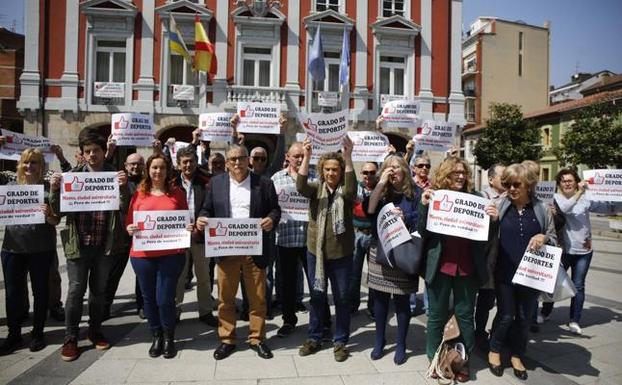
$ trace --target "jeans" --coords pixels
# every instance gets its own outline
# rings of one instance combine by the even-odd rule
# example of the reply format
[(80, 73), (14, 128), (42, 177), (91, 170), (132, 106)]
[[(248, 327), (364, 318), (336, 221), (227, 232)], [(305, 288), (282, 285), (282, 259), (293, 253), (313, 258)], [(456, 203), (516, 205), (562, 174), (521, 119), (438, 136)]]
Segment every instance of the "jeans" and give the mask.
[[(590, 253), (580, 255), (564, 253), (562, 255), (562, 264), (565, 269), (572, 268), (571, 277), (577, 291), (576, 295), (571, 299), (570, 310), (570, 322), (574, 322), (579, 323), (581, 318), (585, 297), (585, 282), (587, 274), (593, 254), (593, 252), (588, 252)], [(553, 302), (543, 304), (542, 314), (548, 316), (552, 311), (554, 304)]]
[(29, 272), (34, 300), (33, 334), (42, 334), (47, 314), (49, 290), (48, 280), (51, 265), (55, 252), (51, 250), (46, 252), (23, 254), (18, 254), (5, 251), (1, 251), (1, 257), (6, 291), (5, 293), (7, 320), (10, 335), (21, 335), (21, 324), (24, 306), (23, 298), (27, 288), (26, 274)]
[(175, 254), (170, 256), (139, 258), (130, 258), (131, 263), (134, 270), (139, 281), (143, 297), (144, 312), (151, 330), (162, 330), (172, 331), (175, 327), (175, 298), (177, 282), (184, 267), (185, 261), (185, 254)]
[(522, 358), (525, 352), (528, 340), (528, 332), (530, 323), (538, 297), (539, 291), (520, 285), (502, 283), (498, 282), (495, 288), (497, 299), (497, 314), (495, 326), (492, 331), (490, 341), (490, 351), (500, 353), (504, 342), (509, 337), (509, 345), (510, 355)]
[[(324, 271), (326, 279), (330, 284), (336, 311), (336, 322), (334, 338), (334, 342), (347, 344), (350, 334), (350, 308), (348, 298), (348, 285), (351, 279), (353, 258), (349, 255), (335, 260), (324, 260)], [(321, 341), (324, 327), (324, 322), (328, 298), (327, 293), (313, 290), (313, 283), (315, 279), (316, 256), (307, 251), (308, 282), (311, 287), (311, 298), (310, 303), (311, 305), (308, 336), (310, 340)]]
[(353, 267), (352, 278), (349, 284), (348, 293), (351, 311), (357, 311), (360, 305), (360, 289), (361, 285), (362, 271), (366, 256), (369, 250), (372, 238), (371, 233), (366, 235), (363, 231), (355, 230), (355, 246), (353, 258)]
[(112, 256), (105, 256), (103, 247), (85, 246), (81, 246), (79, 258), (67, 260), (68, 289), (65, 312), (66, 316), (65, 324), (66, 330), (66, 335), (78, 338), (79, 330), (79, 324), (82, 316), (83, 308), (83, 300), (88, 284), (89, 290), (88, 306), (89, 314), (89, 326), (91, 331), (98, 332), (100, 331), (104, 311), (106, 288), (110, 273), (114, 260)]

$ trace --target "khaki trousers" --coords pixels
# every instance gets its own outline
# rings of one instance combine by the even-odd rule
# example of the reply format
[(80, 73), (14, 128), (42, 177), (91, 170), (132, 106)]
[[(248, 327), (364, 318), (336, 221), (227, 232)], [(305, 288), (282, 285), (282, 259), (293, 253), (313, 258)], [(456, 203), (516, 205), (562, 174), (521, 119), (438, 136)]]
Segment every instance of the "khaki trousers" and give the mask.
[(180, 275), (177, 283), (175, 303), (178, 308), (184, 302), (185, 284), (189, 266), (189, 261), (192, 260), (197, 281), (197, 297), (199, 316), (203, 316), (207, 314), (211, 314), (213, 306), (212, 293), (212, 283), (210, 277), (210, 267), (209, 265), (210, 259), (205, 257), (205, 245), (198, 243), (191, 243), (191, 247), (186, 250), (184, 269)]
[(235, 301), (240, 279), (240, 270), (244, 282), (249, 301), (249, 335), (247, 341), (251, 345), (259, 344), (265, 337), (266, 302), (265, 297), (266, 271), (257, 267), (250, 256), (228, 256), (223, 258), (215, 265), (218, 279), (219, 303), (219, 326), (218, 331), (221, 342), (228, 344), (236, 344), (235, 330), (236, 322)]

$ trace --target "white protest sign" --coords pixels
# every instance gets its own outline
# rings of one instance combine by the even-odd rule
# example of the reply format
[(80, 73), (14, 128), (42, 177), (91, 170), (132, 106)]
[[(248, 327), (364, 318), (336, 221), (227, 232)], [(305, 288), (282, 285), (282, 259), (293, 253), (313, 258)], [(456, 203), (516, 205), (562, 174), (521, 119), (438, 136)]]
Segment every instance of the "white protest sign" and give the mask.
[(538, 199), (543, 202), (549, 204), (553, 203), (556, 186), (556, 181), (541, 181), (536, 184), (535, 190), (535, 194)]
[(388, 149), (390, 144), (388, 138), (382, 133), (370, 131), (349, 131), (347, 134), (353, 142), (352, 160), (359, 162), (371, 161), (374, 162), (383, 162), (388, 153)]
[(200, 139), (204, 141), (227, 142), (231, 141), (233, 130), (230, 121), (233, 115), (230, 113), (203, 113), (199, 115), (199, 127), (201, 131), (201, 135)]
[(112, 138), (115, 139), (118, 146), (129, 146), (150, 147), (155, 137), (155, 132), (152, 115), (147, 115), (135, 113), (118, 113), (112, 114), (111, 127)]
[(386, 103), (383, 108), (381, 116), (384, 118), (383, 127), (388, 128), (417, 128), (419, 123), (419, 119), (418, 115), (419, 111), (419, 102), (414, 100), (394, 100)]
[(441, 234), (460, 237), (478, 241), (486, 241), (488, 237), (490, 218), (485, 212), (485, 207), (490, 203), (487, 199), (471, 194), (447, 190), (436, 190), (429, 206), (427, 220), (427, 230)]
[(241, 133), (280, 134), (280, 128), (279, 119), (281, 111), (281, 105), (277, 103), (254, 103), (238, 102), (237, 107), (237, 112), (240, 119), (236, 130)]
[[(319, 143), (312, 141), (312, 152), (310, 162), (311, 165), (317, 165), (321, 153), (323, 152), (321, 147)], [(296, 133), (296, 141), (301, 142), (302, 142), (307, 138), (307, 134), (305, 133)]]
[(318, 93), (318, 105), (322, 107), (336, 107), (339, 103), (339, 93), (337, 92), (322, 91)]
[(44, 204), (44, 190), (43, 185), (6, 185), (0, 187), (0, 224), (7, 225), (30, 224), (40, 224), (45, 223), (45, 217), (41, 209), (41, 205)]
[(206, 257), (215, 257), (249, 255), (261, 255), (263, 251), (263, 245), (262, 230), (260, 226), (261, 218), (250, 218), (246, 219), (236, 218), (209, 218), (208, 223), (205, 229), (205, 251)]
[(296, 189), (295, 185), (291, 184), (284, 184), (274, 183), (275, 189), (278, 196), (278, 202), (281, 209), (281, 217), (280, 222), (286, 222), (290, 220), (308, 222), (309, 199), (301, 195)]
[(5, 137), (5, 141), (4, 145), (0, 146), (0, 159), (14, 160), (19, 161), (22, 151), (28, 148), (37, 148), (41, 150), (44, 156), (46, 164), (53, 161), (55, 156), (51, 149), (51, 143), (49, 139), (45, 137), (31, 136), (10, 131), (5, 129), (1, 129), (1, 135)]
[(120, 206), (118, 176), (117, 172), (80, 172), (72, 173), (63, 173), (63, 180), (61, 186), (61, 200), (60, 207), (62, 212), (104, 211), (118, 210)]
[(181, 141), (175, 141), (173, 146), (169, 146), (169, 150), (171, 158), (174, 164), (175, 162), (176, 164), (176, 160), (177, 152), (181, 149), (186, 147), (190, 144), (189, 143)]
[(587, 170), (583, 171), (583, 179), (589, 184), (586, 193), (588, 198), (595, 201), (599, 201), (622, 202), (622, 170), (618, 169), (600, 169), (596, 170)]
[(414, 135), (413, 139), (418, 150), (425, 150), (443, 152), (451, 148), (453, 144), (456, 130), (456, 125), (453, 123), (431, 120), (425, 120), (421, 122), (421, 126), (417, 128), (417, 133)]
[(526, 250), (512, 279), (512, 283), (518, 284), (548, 293), (554, 292), (557, 275), (561, 260), (562, 250), (561, 248), (545, 245), (538, 250), (534, 252)]
[(303, 126), (306, 135), (313, 143), (311, 164), (317, 164), (317, 160), (323, 154), (329, 152), (334, 152), (339, 151), (342, 147), (342, 141), (347, 132), (347, 117), (348, 111), (340, 111), (333, 113), (310, 113), (298, 112), (298, 118)]
[(405, 95), (397, 95), (385, 94), (381, 94), (380, 97), (380, 107), (385, 107), (386, 103), (397, 100), (406, 100), (409, 98)]
[(125, 82), (94, 82), (94, 96), (104, 98), (123, 98), (125, 95)]
[(186, 248), (190, 247), (191, 234), (186, 228), (191, 221), (189, 210), (171, 210), (169, 211), (134, 211), (133, 216), (133, 223), (137, 225), (138, 229), (133, 236), (132, 246), (135, 251), (170, 250)]
[(406, 242), (410, 241), (412, 237), (400, 216), (394, 211), (395, 207), (393, 203), (388, 203), (379, 211), (377, 222), (377, 231), (381, 246), (387, 256), (392, 249)]

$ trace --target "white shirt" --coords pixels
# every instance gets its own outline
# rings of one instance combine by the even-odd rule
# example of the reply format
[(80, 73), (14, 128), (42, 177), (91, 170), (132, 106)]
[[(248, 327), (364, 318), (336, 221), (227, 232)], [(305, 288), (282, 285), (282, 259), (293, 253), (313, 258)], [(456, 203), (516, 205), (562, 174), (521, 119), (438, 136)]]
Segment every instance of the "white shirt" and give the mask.
[(186, 196), (191, 220), (191, 224), (195, 222), (195, 216), (194, 218), (195, 212), (194, 191), (193, 192), (192, 182), (187, 180), (186, 179), (183, 175), (180, 175), (181, 181), (182, 181), (182, 185), (184, 188), (186, 192)]
[(230, 176), (230, 191), (229, 196), (231, 208), (231, 218), (250, 218), (250, 208), (251, 184), (250, 171), (247, 176), (243, 181), (239, 183)]

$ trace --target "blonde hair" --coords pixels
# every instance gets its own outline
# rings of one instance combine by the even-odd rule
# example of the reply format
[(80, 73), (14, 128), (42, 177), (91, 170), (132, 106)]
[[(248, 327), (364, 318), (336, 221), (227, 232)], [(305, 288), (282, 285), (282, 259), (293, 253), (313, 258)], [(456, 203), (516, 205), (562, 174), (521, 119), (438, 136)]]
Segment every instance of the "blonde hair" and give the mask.
[(27, 148), (21, 153), (20, 158), (17, 165), (17, 180), (18, 184), (27, 184), (25, 173), (25, 163), (29, 161), (38, 163), (40, 166), (39, 170), (39, 174), (36, 180), (38, 182), (42, 182), (43, 180), (45, 169), (45, 162), (43, 154), (40, 149), (32, 148)]
[(390, 183), (383, 186), (382, 196), (385, 197), (391, 198), (394, 193), (401, 193), (409, 199), (414, 199), (414, 195), (415, 187), (413, 178), (410, 175), (410, 171), (407, 162), (403, 157), (396, 155), (389, 155), (383, 162), (379, 171), (380, 176), (393, 160), (395, 160), (403, 174), (403, 184), (398, 188)]
[(339, 164), (341, 171), (341, 178), (339, 184), (343, 181), (345, 174), (345, 162), (341, 154), (336, 152), (331, 152), (322, 154), (318, 162), (317, 171), (318, 169), (319, 178), (321, 183), (325, 183), (323, 171), (324, 163), (329, 160), (336, 160)]
[(443, 161), (434, 172), (434, 176), (431, 187), (436, 190), (441, 189), (447, 189), (451, 182), (450, 175), (459, 163), (463, 166), (465, 173), (465, 182), (462, 191), (465, 192), (469, 192), (473, 191), (473, 183), (471, 179), (471, 173), (468, 164), (463, 160), (457, 157), (450, 157), (443, 160)]
[(519, 181), (527, 186), (528, 191), (532, 192), (537, 184), (538, 180), (537, 174), (531, 169), (523, 163), (516, 163), (506, 167), (504, 171), (501, 176), (501, 182), (504, 184), (512, 183), (512, 181)]

